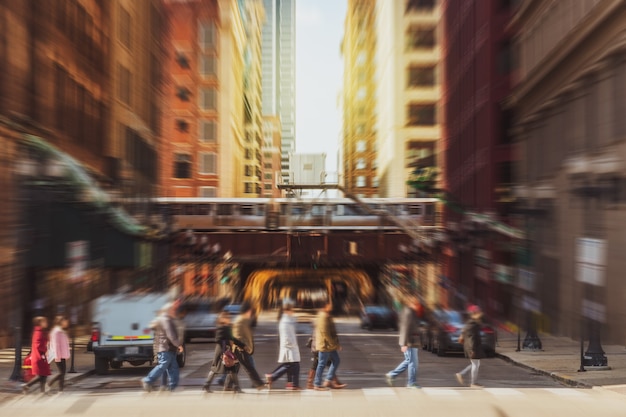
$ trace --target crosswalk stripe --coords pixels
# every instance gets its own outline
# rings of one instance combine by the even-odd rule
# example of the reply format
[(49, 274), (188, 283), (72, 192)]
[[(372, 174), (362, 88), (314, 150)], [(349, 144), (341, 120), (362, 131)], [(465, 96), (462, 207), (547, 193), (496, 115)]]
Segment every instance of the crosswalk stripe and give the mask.
[(516, 389), (508, 388), (486, 388), (483, 390), (495, 396), (510, 397), (521, 397), (526, 395), (522, 393), (522, 392)]
[(564, 397), (571, 398), (575, 397), (580, 398), (590, 398), (587, 392), (571, 388), (545, 388), (544, 390), (552, 393), (559, 396)]
[(429, 396), (438, 397), (460, 398), (460, 394), (459, 390), (454, 389), (438, 388), (423, 388), (422, 391)]

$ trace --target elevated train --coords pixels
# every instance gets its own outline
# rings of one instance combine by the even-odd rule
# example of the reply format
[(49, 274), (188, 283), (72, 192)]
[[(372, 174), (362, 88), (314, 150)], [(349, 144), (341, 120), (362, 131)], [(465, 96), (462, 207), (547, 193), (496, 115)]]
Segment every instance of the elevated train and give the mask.
[(436, 211), (437, 199), (429, 198), (362, 198), (360, 204), (347, 198), (302, 199), (286, 198), (184, 198), (160, 198), (154, 199), (160, 214), (170, 217), (173, 230), (193, 229), (198, 231), (233, 230), (269, 230), (362, 229), (378, 229), (382, 228), (397, 229), (398, 222), (414, 227), (437, 226)]

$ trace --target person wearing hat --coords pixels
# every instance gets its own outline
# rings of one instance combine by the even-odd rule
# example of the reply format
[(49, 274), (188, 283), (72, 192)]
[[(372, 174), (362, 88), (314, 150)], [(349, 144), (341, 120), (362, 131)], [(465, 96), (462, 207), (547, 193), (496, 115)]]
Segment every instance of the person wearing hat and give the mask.
[(455, 374), (457, 380), (461, 385), (465, 385), (464, 376), (467, 372), (470, 372), (470, 387), (477, 388), (483, 387), (477, 382), (480, 365), (480, 359), (486, 356), (483, 348), (480, 333), (482, 314), (480, 307), (476, 305), (470, 305), (467, 310), (469, 316), (458, 342), (463, 344), (465, 354), (470, 360), (470, 364), (460, 372)]
[(294, 302), (290, 299), (285, 299), (282, 304), (282, 309), (283, 313), (279, 322), (279, 351), (278, 360), (279, 366), (271, 373), (266, 375), (268, 388), (271, 388), (271, 384), (278, 379), (284, 374), (287, 374), (288, 378), (286, 389), (291, 390), (302, 390), (299, 384), (300, 364), (301, 359), (296, 332), (296, 319), (293, 313)]
[(152, 391), (155, 382), (166, 372), (169, 377), (169, 384), (168, 389), (172, 391), (178, 386), (179, 378), (179, 367), (176, 358), (177, 352), (183, 352), (183, 345), (179, 337), (174, 321), (180, 303), (176, 300), (163, 306), (159, 315), (150, 325), (154, 326), (155, 334), (155, 343), (157, 354), (157, 364), (146, 377), (141, 380), (144, 391), (148, 392)]

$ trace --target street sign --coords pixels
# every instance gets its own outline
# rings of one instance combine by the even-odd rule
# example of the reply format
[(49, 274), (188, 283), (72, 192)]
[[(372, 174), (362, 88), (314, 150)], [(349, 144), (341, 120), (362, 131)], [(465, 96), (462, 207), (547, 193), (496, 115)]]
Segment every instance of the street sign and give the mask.
[(526, 295), (522, 297), (522, 308), (525, 310), (534, 312), (539, 313), (541, 313), (541, 303), (538, 299)]
[(69, 268), (69, 280), (73, 282), (79, 281), (83, 276), (87, 268), (87, 263), (89, 259), (89, 241), (75, 241), (73, 242), (67, 242), (66, 247), (66, 254), (67, 264)]
[(586, 238), (578, 238), (576, 243), (577, 257), (576, 255), (577, 269), (577, 281), (596, 286), (605, 286), (606, 252), (606, 240), (602, 239)]
[(585, 317), (600, 323), (605, 323), (606, 319), (606, 309), (604, 305), (586, 299), (582, 299), (582, 315)]

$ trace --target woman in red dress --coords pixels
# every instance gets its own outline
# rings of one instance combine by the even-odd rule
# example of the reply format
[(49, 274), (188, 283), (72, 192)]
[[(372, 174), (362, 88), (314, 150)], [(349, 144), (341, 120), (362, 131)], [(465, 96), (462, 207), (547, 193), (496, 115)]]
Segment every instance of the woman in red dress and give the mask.
[(46, 357), (48, 342), (48, 321), (46, 317), (38, 316), (33, 319), (34, 330), (33, 330), (31, 350), (31, 358), (32, 372), (35, 377), (28, 382), (22, 385), (22, 390), (24, 394), (28, 393), (30, 387), (39, 381), (41, 393), (45, 393), (47, 376), (51, 375), (49, 363)]

